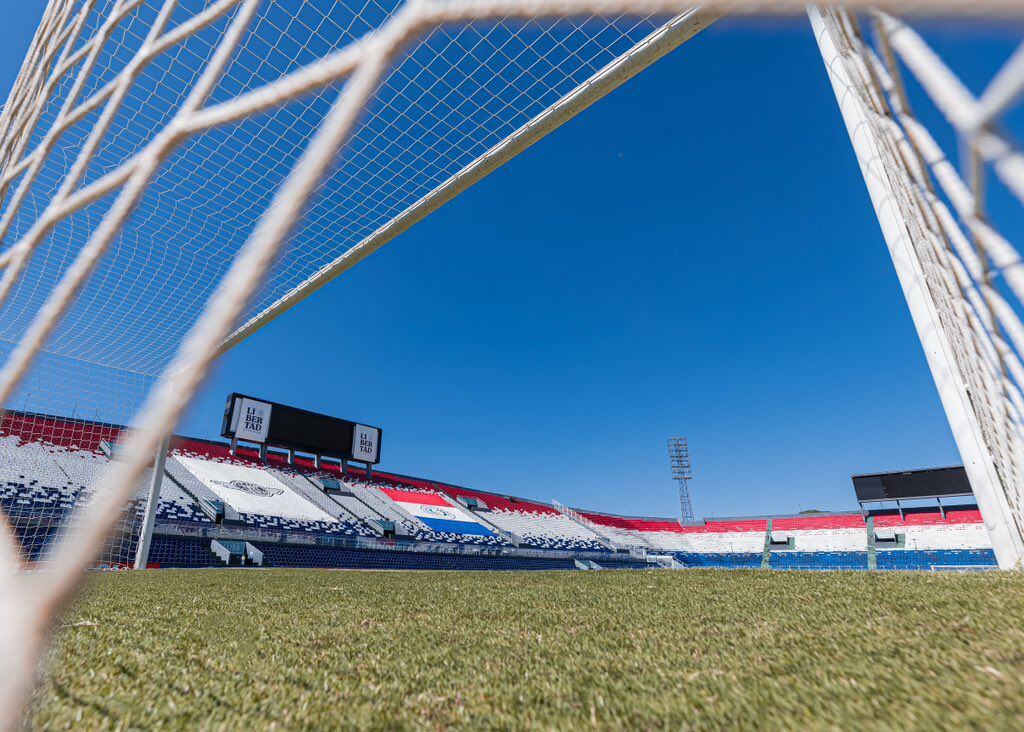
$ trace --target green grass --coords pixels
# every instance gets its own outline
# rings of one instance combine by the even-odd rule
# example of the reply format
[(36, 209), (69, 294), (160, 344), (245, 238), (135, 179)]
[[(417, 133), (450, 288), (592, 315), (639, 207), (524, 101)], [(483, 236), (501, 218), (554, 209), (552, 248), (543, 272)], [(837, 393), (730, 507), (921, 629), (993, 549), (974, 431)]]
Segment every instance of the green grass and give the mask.
[(754, 728), (1020, 728), (1024, 715), (1024, 575), (995, 573), (980, 575), (740, 572), (452, 573), (206, 570), (111, 574), (93, 577), (85, 594), (62, 622), (47, 678), (37, 694), (31, 725), (36, 728), (407, 729)]

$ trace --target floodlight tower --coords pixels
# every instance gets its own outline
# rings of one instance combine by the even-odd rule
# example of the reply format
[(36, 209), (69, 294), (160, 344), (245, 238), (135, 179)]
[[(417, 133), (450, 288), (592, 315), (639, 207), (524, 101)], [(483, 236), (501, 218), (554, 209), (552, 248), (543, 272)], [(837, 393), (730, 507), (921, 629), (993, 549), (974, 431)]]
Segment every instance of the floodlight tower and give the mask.
[(684, 522), (694, 522), (694, 517), (689, 487), (689, 482), (692, 477), (692, 462), (686, 437), (673, 437), (668, 440), (668, 451), (672, 476), (679, 484), (679, 497), (681, 517)]

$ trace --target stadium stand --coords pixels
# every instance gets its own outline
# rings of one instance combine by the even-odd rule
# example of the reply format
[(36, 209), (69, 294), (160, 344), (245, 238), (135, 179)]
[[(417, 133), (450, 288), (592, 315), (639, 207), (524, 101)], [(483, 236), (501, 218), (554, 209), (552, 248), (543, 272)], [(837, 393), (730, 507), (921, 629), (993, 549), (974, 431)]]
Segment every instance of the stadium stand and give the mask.
[(476, 506), (474, 511), (501, 530), (518, 538), (523, 545), (545, 549), (607, 551), (607, 547), (595, 533), (560, 512), (552, 506), (534, 501), (437, 483), (436, 488), (466, 505)]
[[(73, 429), (69, 421), (14, 413), (6, 418), (0, 431), (0, 505), (20, 542), (28, 561), (35, 561), (56, 534), (71, 509), (92, 497), (92, 488), (109, 460), (99, 447), (104, 438), (116, 439), (117, 430), (91, 425), (88, 432), (93, 439), (85, 444), (82, 429)], [(156, 511), (156, 521), (166, 524), (181, 522), (210, 523), (191, 498), (168, 481), (164, 481)], [(115, 539), (122, 544), (115, 550), (118, 555), (132, 552), (143, 512), (142, 492), (150, 483), (152, 474), (147, 471), (138, 490), (123, 512), (121, 529)]]
[(764, 545), (767, 520), (761, 519), (710, 520), (697, 525), (684, 525), (668, 519), (623, 517), (580, 511), (586, 519), (612, 532), (619, 542), (661, 552), (746, 554), (756, 552), (759, 557)]
[(166, 536), (157, 534), (153, 538), (150, 551), (149, 564), (159, 567), (188, 568), (198, 568), (224, 566), (211, 551), (209, 540), (189, 537)]
[(384, 514), (376, 511), (364, 502), (355, 497), (353, 493), (340, 494), (332, 493), (328, 494), (328, 498), (334, 502), (351, 515), (359, 520), (364, 524), (372, 526), (379, 525), (381, 521), (388, 520)]
[(873, 511), (875, 531), (888, 529), (905, 537), (905, 548), (926, 550), (939, 549), (978, 549), (991, 548), (980, 512), (976, 507), (955, 506), (947, 508), (944, 514), (935, 508), (914, 508), (904, 509), (902, 518), (897, 510)]
[(424, 505), (418, 501), (434, 502), (437, 510), (444, 510), (448, 503), (434, 498), (435, 493), (388, 482), (345, 481), (357, 498), (386, 519), (402, 526), (410, 536), (422, 541), (488, 546), (510, 545), (506, 541), (475, 521), (460, 522), (473, 525), (460, 528), (442, 528), (446, 524), (438, 523), (429, 526), (423, 519), (410, 514), (409, 505)]
[(531, 570), (574, 569), (573, 560), (568, 558), (554, 558), (489, 555), (468, 555), (425, 552), (395, 552), (355, 548), (315, 548), (281, 545), (259, 544), (266, 558), (275, 566), (290, 566), (295, 567), (312, 566), (363, 569), (457, 569), (480, 570)]
[(387, 484), (369, 485), (365, 488), (381, 495), (383, 501), (389, 501), (410, 520), (422, 526), (440, 540), (485, 545), (507, 545), (506, 541), (457, 505), (454, 505), (439, 492), (421, 488), (413, 488), (400, 484), (391, 483)]
[[(369, 568), (550, 569), (660, 566), (789, 569), (927, 570), (995, 567), (995, 560), (978, 508), (972, 505), (789, 516), (712, 519), (686, 525), (666, 518), (620, 516), (563, 508), (531, 500), (390, 473), (376, 473), (371, 479), (355, 468), (343, 474), (338, 464), (271, 452), (261, 461), (258, 451), (240, 446), (233, 455), (226, 443), (175, 436), (160, 487), (149, 565), (165, 567), (222, 567), (225, 561), (211, 550), (211, 542), (248, 543), (263, 554), (263, 565)], [(118, 434), (118, 428), (47, 416), (9, 412), (0, 428), (0, 502), (30, 562), (36, 559), (74, 506), (89, 499)], [(136, 545), (150, 473), (125, 510), (116, 560), (100, 559), (99, 566), (126, 567)]]
[(420, 540), (427, 541), (433, 539), (433, 532), (427, 527), (415, 519), (378, 490), (376, 486), (369, 482), (352, 480), (346, 480), (342, 482), (352, 491), (352, 495), (359, 501), (384, 519), (402, 527), (406, 534)]
[(835, 569), (864, 570), (868, 569), (868, 552), (864, 551), (816, 551), (812, 552), (790, 551), (771, 552), (769, 565), (771, 569), (788, 570), (824, 570)]
[[(767, 566), (773, 569), (867, 569), (869, 565), (869, 539), (866, 517), (859, 513), (789, 516), (752, 519), (709, 520), (697, 525), (683, 525), (667, 519), (623, 517), (585, 511), (586, 518), (603, 527), (621, 543), (669, 553), (685, 566), (761, 567), (766, 540), (772, 548)], [(878, 549), (877, 569), (928, 569), (967, 566), (994, 566), (994, 557), (977, 507), (956, 506), (945, 509), (944, 513), (937, 508), (906, 508), (901, 516), (898, 510), (873, 511), (874, 531), (900, 537), (899, 549)]]
[(992, 549), (948, 550), (886, 550), (877, 552), (877, 569), (882, 570), (933, 570), (977, 568), (995, 568), (996, 560)]
[(708, 552), (710, 553), (696, 552), (674, 552), (673, 555), (680, 564), (685, 567), (698, 567), (736, 569), (756, 569), (762, 566), (762, 553)]

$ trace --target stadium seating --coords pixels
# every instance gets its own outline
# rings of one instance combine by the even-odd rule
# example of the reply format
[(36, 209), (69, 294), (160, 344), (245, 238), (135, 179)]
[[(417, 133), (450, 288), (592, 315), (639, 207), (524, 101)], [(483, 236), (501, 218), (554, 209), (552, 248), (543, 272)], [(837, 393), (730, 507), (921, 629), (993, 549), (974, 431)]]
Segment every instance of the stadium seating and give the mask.
[[(564, 513), (546, 503), (378, 471), (371, 480), (357, 468), (342, 476), (339, 465), (270, 452), (264, 461), (254, 449), (242, 447), (233, 455), (225, 443), (177, 437), (173, 439), (159, 494), (150, 564), (185, 567), (220, 566), (203, 534), (215, 528), (215, 518), (224, 521), (217, 537), (237, 526), (249, 536), (275, 537), (260, 544), (269, 566), (504, 568), (573, 568), (573, 555), (598, 559), (600, 566), (645, 567), (651, 564), (612, 550), (612, 543), (673, 557), (681, 566), (789, 569), (867, 569), (873, 562), (882, 570), (993, 567), (996, 560), (976, 506), (871, 511), (873, 536), (863, 515), (855, 512), (757, 518), (713, 519), (686, 525), (672, 519), (618, 516), (586, 511)], [(90, 499), (109, 460), (100, 447), (117, 439), (118, 429), (107, 425), (10, 412), (0, 428), (0, 502), (29, 561), (38, 558), (72, 508)], [(152, 473), (145, 477), (126, 507), (117, 537), (119, 559), (108, 566), (124, 566), (135, 545)], [(385, 521), (401, 529), (390, 543), (379, 537)], [(555, 553), (549, 557), (513, 550), (513, 546)], [(324, 492), (324, 480), (342, 490)], [(461, 545), (440, 551), (434, 544)]]
[(153, 535), (148, 563), (161, 567), (188, 568), (197, 568), (223, 566), (223, 562), (210, 551), (210, 539), (203, 539), (187, 537)]
[(575, 569), (572, 559), (556, 558), (450, 554), (434, 552), (402, 552), (344, 548), (289, 546), (291, 545), (257, 543), (258, 548), (264, 552), (264, 561), (271, 566), (318, 567), (368, 569), (437, 569), (460, 570), (530, 570)]
[(783, 570), (828, 570), (833, 569), (868, 570), (868, 551), (815, 551), (811, 552), (789, 551), (780, 551), (771, 553), (769, 568)]
[(222, 501), (234, 510), (229, 519), (262, 530), (349, 536), (370, 536), (376, 534), (369, 526), (334, 503), (316, 489), (305, 475), (306, 469), (289, 465), (277, 456), (265, 464), (260, 462), (255, 452), (240, 448), (234, 456), (224, 444), (195, 440), (180, 440), (173, 443), (166, 470), (180, 485), (198, 498)]
[(898, 511), (892, 510), (873, 512), (875, 530), (888, 529), (903, 535), (905, 539), (904, 548), (909, 550), (958, 549), (985, 549), (991, 546), (979, 511), (974, 507), (957, 506), (945, 509), (945, 517), (937, 508), (905, 508), (901, 519)]
[(683, 567), (699, 567), (737, 569), (759, 569), (762, 563), (762, 554), (725, 552), (674, 552), (673, 556)]
[(763, 549), (767, 520), (755, 519), (710, 520), (698, 525), (683, 525), (674, 521), (663, 519), (621, 517), (584, 511), (583, 517), (614, 534), (617, 541), (629, 545), (641, 546), (657, 552), (710, 553), (742, 554), (756, 552), (759, 556)]
[(435, 483), (436, 488), (456, 499), (468, 499), (479, 504), (478, 513), (501, 530), (518, 537), (524, 546), (546, 549), (598, 551), (608, 551), (608, 546), (597, 534), (548, 505), (530, 500), (462, 488), (441, 483)]
[[(673, 554), (684, 566), (761, 566), (768, 520), (750, 519), (718, 521), (710, 520), (700, 525), (685, 525), (661, 519), (621, 517), (587, 512), (584, 517), (599, 525), (619, 542)], [(960, 564), (994, 566), (994, 559), (978, 510), (972, 507), (950, 507), (944, 515), (936, 508), (905, 508), (902, 520), (897, 510), (875, 512), (875, 528), (890, 529), (905, 536), (902, 548), (878, 553), (878, 568), (929, 569), (942, 564), (955, 566)], [(781, 517), (772, 519), (771, 539), (778, 544), (791, 539), (791, 546), (770, 553), (769, 567), (775, 569), (867, 569), (869, 563), (867, 526), (864, 516), (857, 513)], [(935, 550), (971, 550), (968, 554), (944, 554)]]
[(591, 531), (558, 512), (546, 512), (492, 511), (488, 516), (498, 527), (521, 538), (523, 545), (546, 549), (601, 551), (609, 551), (607, 545)]
[[(89, 500), (109, 459), (100, 451), (100, 441), (116, 434), (110, 429), (90, 425), (88, 430), (75, 430), (58, 420), (13, 414), (4, 420), (4, 428), (0, 434), (0, 504), (20, 541), (25, 560), (35, 561), (56, 534), (72, 508)], [(161, 485), (155, 520), (164, 524), (183, 522), (210, 523), (191, 498), (165, 479)], [(134, 551), (132, 532), (136, 530), (144, 510), (144, 496), (153, 475), (147, 470), (134, 497), (124, 509), (116, 554), (124, 555)], [(16, 434), (17, 429), (27, 430), (27, 434)]]
[(390, 520), (382, 513), (374, 510), (370, 506), (353, 495), (345, 494), (333, 494), (328, 496), (330, 499), (351, 515), (367, 525), (372, 525), (383, 520)]
[(968, 568), (993, 568), (997, 565), (992, 549), (970, 549), (956, 550), (946, 549), (942, 550), (885, 550), (877, 552), (877, 565), (879, 570), (946, 570)]
[[(257, 528), (271, 530), (327, 534), (372, 536), (378, 533), (373, 524), (383, 519), (398, 523), (410, 537), (422, 541), (489, 546), (509, 545), (500, 537), (492, 534), (474, 535), (434, 531), (407, 513), (381, 490), (415, 490), (411, 485), (379, 479), (368, 481), (342, 476), (336, 464), (326, 463), (317, 469), (307, 458), (297, 458), (291, 466), (281, 454), (271, 452), (266, 462), (261, 462), (256, 451), (241, 446), (233, 456), (223, 443), (181, 439), (174, 443), (168, 470), (197, 495), (205, 495), (209, 499), (225, 500), (237, 510), (237, 520)], [(254, 478), (253, 473), (241, 474), (238, 482), (261, 481), (269, 485), (262, 487), (286, 491), (278, 505), (259, 513), (239, 510), (244, 500), (220, 489), (211, 495), (211, 483), (223, 485), (226, 481), (201, 480), (194, 472), (214, 469), (202, 461), (259, 471), (262, 475)], [(310, 481), (317, 476), (341, 480), (352, 495), (325, 495)]]
[[(263, 554), (264, 566), (281, 567), (311, 567), (363, 569), (403, 569), (412, 570), (435, 569), (458, 570), (571, 570), (576, 568), (573, 559), (566, 557), (548, 557), (381, 550), (355, 547), (333, 547), (261, 542), (253, 543)], [(152, 545), (150, 563), (162, 567), (193, 568), (223, 566), (223, 561), (211, 553), (209, 539), (156, 536)], [(620, 569), (647, 568), (647, 563), (625, 559), (620, 561), (610, 561), (604, 566)]]
[(407, 533), (418, 540), (441, 543), (451, 543), (484, 546), (509, 546), (508, 542), (494, 533), (481, 529), (481, 533), (465, 533), (432, 529), (421, 520), (408, 512), (401, 503), (393, 499), (389, 492), (408, 493), (411, 501), (416, 494), (432, 495), (437, 492), (427, 489), (413, 488), (405, 485), (383, 480), (375, 480), (371, 482), (356, 480), (346, 480), (345, 483), (352, 489), (354, 494), (373, 510), (385, 518), (403, 526)]
[(774, 518), (772, 522), (773, 539), (793, 538), (796, 551), (866, 551), (867, 545), (866, 522), (861, 514), (829, 514), (827, 515), (806, 515), (790, 517)]

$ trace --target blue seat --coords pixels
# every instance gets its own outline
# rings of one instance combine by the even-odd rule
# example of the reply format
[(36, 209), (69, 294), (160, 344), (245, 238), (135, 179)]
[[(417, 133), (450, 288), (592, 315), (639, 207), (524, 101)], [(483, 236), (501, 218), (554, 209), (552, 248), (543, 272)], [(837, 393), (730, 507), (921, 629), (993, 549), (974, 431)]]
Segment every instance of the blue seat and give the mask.
[(687, 567), (734, 568), (760, 568), (762, 561), (762, 555), (758, 553), (710, 553), (688, 552), (677, 552), (673, 554), (677, 561)]
[(994, 551), (990, 549), (928, 550), (900, 550), (881, 550), (877, 552), (877, 564), (879, 570), (926, 570), (962, 567), (997, 567)]
[(771, 553), (769, 565), (771, 569), (788, 570), (868, 570), (868, 552), (843, 551), (802, 552), (782, 551)]

